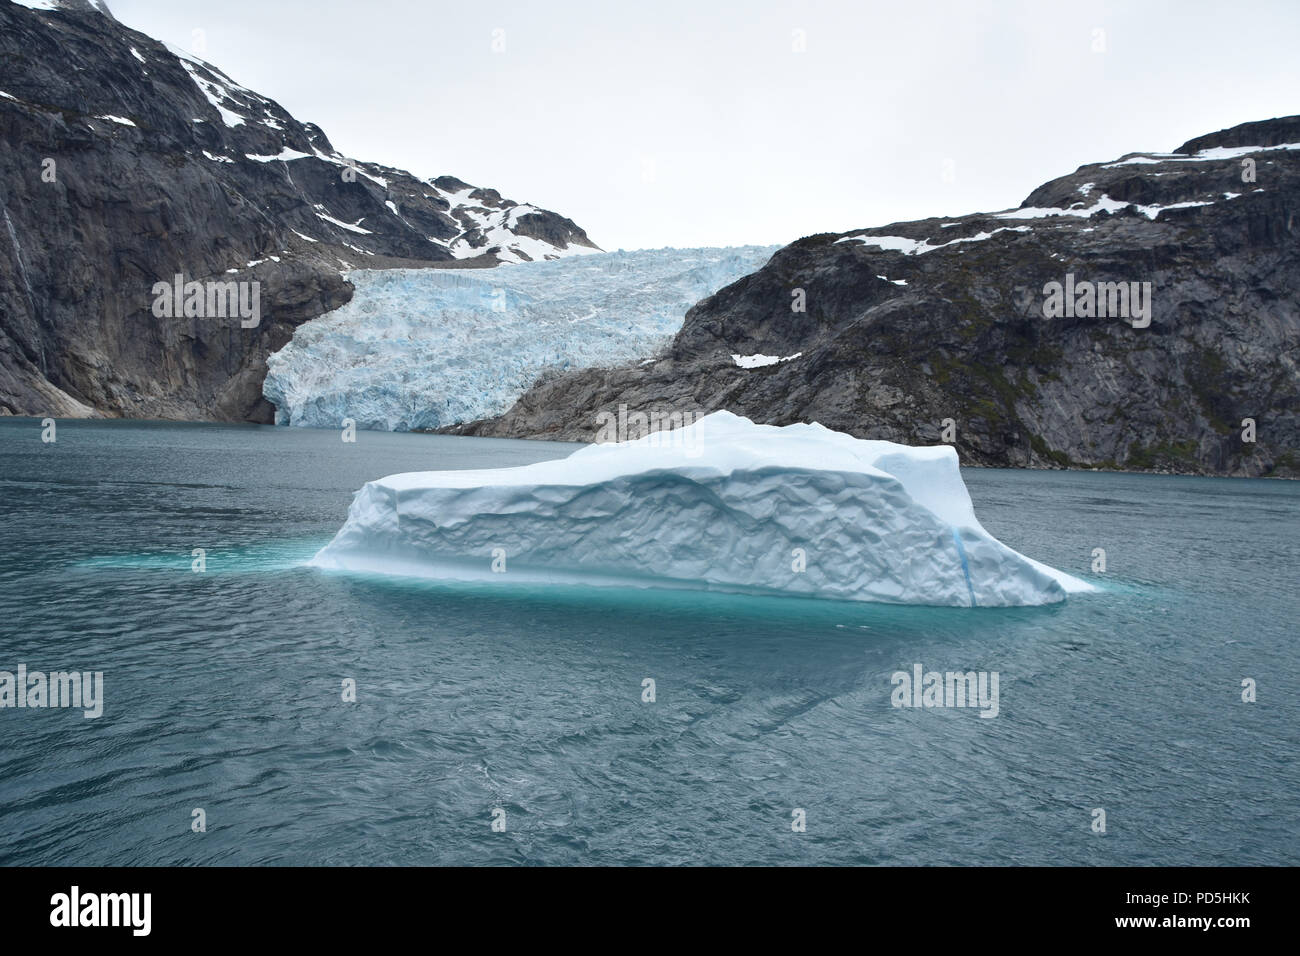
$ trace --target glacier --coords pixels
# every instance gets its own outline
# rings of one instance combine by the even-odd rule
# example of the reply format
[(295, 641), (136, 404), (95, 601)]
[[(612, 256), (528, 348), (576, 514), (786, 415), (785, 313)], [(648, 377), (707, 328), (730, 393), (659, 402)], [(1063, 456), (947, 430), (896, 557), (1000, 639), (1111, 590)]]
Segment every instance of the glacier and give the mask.
[(284, 347), (270, 356), (262, 394), (276, 407), (276, 424), (334, 428), (349, 418), (360, 428), (398, 431), (445, 426), (502, 414), (546, 371), (619, 365), (654, 355), (680, 330), (687, 310), (698, 301), (763, 266), (779, 246), (618, 251), (484, 269), (355, 270), (346, 274), (356, 289), (353, 299), (341, 308), (302, 325)]
[(761, 425), (721, 410), (679, 429), (655, 432), (630, 441), (589, 445), (562, 459), (503, 469), (405, 473), (368, 482), (356, 493), (343, 528), (309, 563), (321, 569), (461, 580), (675, 588), (909, 604), (996, 607), (1050, 604), (1094, 586), (1018, 553), (991, 536), (978, 522), (952, 446), (915, 447), (851, 437), (816, 424)]

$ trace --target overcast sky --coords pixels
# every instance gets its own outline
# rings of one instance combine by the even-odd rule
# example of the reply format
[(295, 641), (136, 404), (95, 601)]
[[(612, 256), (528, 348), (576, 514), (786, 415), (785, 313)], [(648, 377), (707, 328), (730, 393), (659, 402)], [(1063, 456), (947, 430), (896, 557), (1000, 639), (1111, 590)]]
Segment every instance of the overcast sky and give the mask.
[(789, 242), (803, 235), (1018, 205), (1035, 186), (1081, 165), (1138, 150), (1170, 150), (1192, 136), (1251, 120), (1300, 113), (1300, 1), (1222, 3), (1187, 0), (968, 2), (761, 0), (558, 0), (494, 3), (389, 0), (108, 0), (119, 21), (157, 38), (191, 49), (201, 29), (207, 58), (240, 83), (278, 101), (299, 120), (316, 122), (346, 155), (408, 169), (422, 177), (450, 174), (571, 217), (604, 249)]

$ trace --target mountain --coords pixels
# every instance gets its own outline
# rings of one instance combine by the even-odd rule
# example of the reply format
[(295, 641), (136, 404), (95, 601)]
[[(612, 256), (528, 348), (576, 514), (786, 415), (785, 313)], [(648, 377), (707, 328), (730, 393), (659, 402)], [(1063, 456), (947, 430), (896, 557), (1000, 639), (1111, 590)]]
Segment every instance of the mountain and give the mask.
[(590, 440), (597, 414), (612, 409), (728, 410), (769, 425), (811, 420), (858, 437), (919, 444), (953, 439), (964, 463), (994, 466), (1111, 468), (1245, 476), (1300, 475), (1300, 116), (1250, 123), (1193, 139), (1172, 153), (1132, 153), (1112, 162), (1089, 165), (1035, 189), (1017, 210), (932, 219), (803, 238), (778, 251), (764, 267), (698, 303), (659, 361), (552, 376), (531, 389), (503, 416), (454, 429), (469, 434)]
[[(425, 181), (399, 169), (349, 159), (338, 152), (320, 128), (296, 120), (275, 102), (242, 86), (212, 65), (119, 24), (99, 0), (0, 0), (0, 406), (0, 414), (271, 421), (275, 410), (261, 397), (267, 355), (285, 345), (296, 326), (348, 302), (354, 292), (341, 273), (357, 267), (484, 267), (600, 251), (568, 218), (447, 176)], [(186, 282), (258, 282), (259, 321), (251, 328), (227, 319), (158, 316), (156, 285), (178, 275)]]

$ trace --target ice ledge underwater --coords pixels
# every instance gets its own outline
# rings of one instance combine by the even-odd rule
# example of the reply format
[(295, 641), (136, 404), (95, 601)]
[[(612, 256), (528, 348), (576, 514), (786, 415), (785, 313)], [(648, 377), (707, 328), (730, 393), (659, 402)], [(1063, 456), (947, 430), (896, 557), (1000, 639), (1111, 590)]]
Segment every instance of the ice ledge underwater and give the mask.
[(817, 424), (761, 425), (724, 411), (705, 416), (688, 427), (623, 442), (591, 445), (561, 459), (505, 469), (404, 473), (369, 482), (356, 493), (343, 529), (310, 562), (318, 568), (466, 581), (508, 578), (521, 582), (671, 588), (926, 605), (1000, 607), (1050, 604), (1094, 586), (1018, 553), (991, 536), (978, 522), (952, 446), (915, 447), (852, 437)]

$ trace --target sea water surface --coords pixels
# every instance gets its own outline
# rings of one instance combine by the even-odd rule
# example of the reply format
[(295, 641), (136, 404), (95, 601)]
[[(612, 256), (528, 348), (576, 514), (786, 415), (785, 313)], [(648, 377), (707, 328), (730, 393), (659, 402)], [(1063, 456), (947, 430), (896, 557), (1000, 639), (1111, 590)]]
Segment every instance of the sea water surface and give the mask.
[[(509, 581), (461, 585), (325, 573), (302, 566), (342, 525), (352, 494), (367, 480), (400, 471), (511, 466), (568, 454), (571, 445), (361, 431), (352, 445), (332, 431), (243, 426), (63, 421), (48, 444), (36, 419), (0, 419), (0, 671), (103, 671), (104, 715), (89, 720), (76, 710), (0, 708), (0, 864), (1300, 864), (1299, 738), (1300, 484), (1285, 482), (1062, 472), (964, 471), (979, 516), (989, 531), (1023, 553), (1101, 584), (1103, 591), (1048, 608), (978, 609), (903, 607), (698, 593), (516, 586)], [(999, 672), (999, 712), (892, 707), (892, 673), (923, 669)], [(1094, 548), (1105, 549), (1106, 573), (1092, 574)], [(343, 681), (356, 681), (356, 703), (343, 701)], [(1256, 681), (1256, 702), (1242, 701), (1246, 679)], [(196, 808), (205, 811), (206, 833), (192, 829)]]

